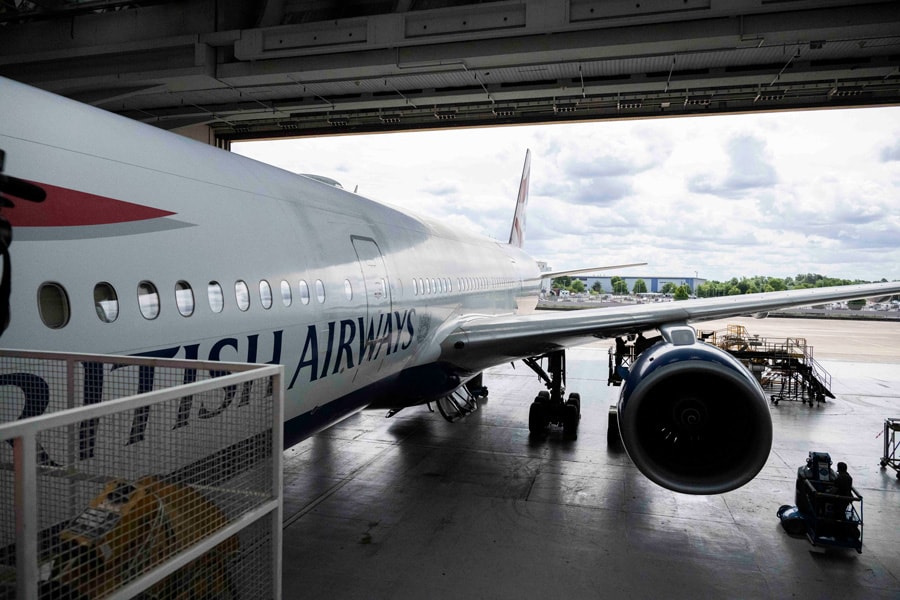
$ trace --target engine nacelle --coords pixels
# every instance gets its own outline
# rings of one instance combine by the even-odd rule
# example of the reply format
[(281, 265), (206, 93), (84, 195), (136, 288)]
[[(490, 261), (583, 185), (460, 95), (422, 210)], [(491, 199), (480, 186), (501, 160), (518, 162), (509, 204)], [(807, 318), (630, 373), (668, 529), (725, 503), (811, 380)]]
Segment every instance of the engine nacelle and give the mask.
[(619, 430), (627, 453), (642, 473), (657, 484), (675, 491), (691, 494), (717, 494), (735, 489), (750, 481), (766, 463), (772, 445), (772, 424), (767, 399), (755, 379), (737, 359), (716, 347), (702, 342), (680, 345), (661, 341), (642, 353), (632, 366), (622, 386), (618, 407)]

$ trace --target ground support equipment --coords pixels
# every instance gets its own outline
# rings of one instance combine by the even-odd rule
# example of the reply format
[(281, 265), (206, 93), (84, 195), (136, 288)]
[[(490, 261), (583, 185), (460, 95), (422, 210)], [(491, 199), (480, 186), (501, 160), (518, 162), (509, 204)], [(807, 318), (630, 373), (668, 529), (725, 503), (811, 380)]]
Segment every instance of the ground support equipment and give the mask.
[(813, 348), (802, 338), (769, 339), (749, 334), (743, 325), (728, 325), (725, 331), (700, 332), (702, 337), (740, 360), (754, 374), (761, 386), (769, 395), (771, 402), (776, 406), (781, 400), (798, 401), (811, 406), (825, 403), (827, 398), (836, 398), (831, 391), (831, 376), (813, 357)]
[(897, 478), (900, 479), (900, 460), (897, 455), (900, 448), (900, 440), (898, 440), (897, 432), (900, 431), (900, 418), (889, 418), (884, 420), (884, 453), (880, 461), (881, 468), (889, 467), (895, 470)]
[(852, 548), (861, 553), (863, 538), (863, 498), (854, 487), (848, 497), (834, 493), (834, 482), (836, 475), (831, 468), (831, 460), (828, 453), (810, 452), (806, 467), (799, 467), (795, 490), (795, 506), (783, 505), (778, 509), (777, 514), (785, 531), (793, 535), (805, 535), (813, 546), (826, 547)]

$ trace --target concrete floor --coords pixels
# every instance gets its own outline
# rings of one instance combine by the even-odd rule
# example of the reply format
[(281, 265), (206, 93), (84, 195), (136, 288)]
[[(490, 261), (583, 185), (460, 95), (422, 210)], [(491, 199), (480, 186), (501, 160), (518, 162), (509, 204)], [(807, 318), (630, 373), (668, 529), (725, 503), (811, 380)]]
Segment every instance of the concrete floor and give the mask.
[[(817, 408), (789, 401), (772, 408), (776, 439), (768, 463), (756, 480), (738, 490), (719, 496), (689, 496), (663, 490), (643, 477), (623, 452), (607, 449), (607, 409), (617, 398), (618, 388), (606, 387), (606, 348), (598, 344), (568, 352), (568, 390), (581, 392), (583, 416), (577, 441), (565, 441), (558, 431), (539, 441), (528, 438), (527, 407), (542, 385), (524, 365), (497, 367), (484, 374), (491, 396), (463, 423), (452, 425), (423, 408), (407, 409), (388, 421), (380, 411), (359, 414), (285, 452), (283, 582), (284, 598), (688, 598), (900, 598), (900, 484), (893, 470), (881, 470), (883, 420), (900, 416), (900, 344), (900, 323), (879, 328), (879, 350), (873, 350), (856, 322), (806, 323), (773, 319), (746, 322), (752, 334), (760, 323), (784, 337), (811, 326), (830, 339), (858, 339), (877, 362), (847, 362), (844, 343), (815, 356), (832, 373), (837, 399)], [(847, 461), (855, 486), (864, 497), (864, 544), (861, 556), (851, 549), (814, 552), (806, 539), (789, 537), (774, 516), (780, 504), (793, 504), (796, 473), (811, 450), (829, 451), (834, 461)], [(810, 344), (829, 344), (806, 332)]]

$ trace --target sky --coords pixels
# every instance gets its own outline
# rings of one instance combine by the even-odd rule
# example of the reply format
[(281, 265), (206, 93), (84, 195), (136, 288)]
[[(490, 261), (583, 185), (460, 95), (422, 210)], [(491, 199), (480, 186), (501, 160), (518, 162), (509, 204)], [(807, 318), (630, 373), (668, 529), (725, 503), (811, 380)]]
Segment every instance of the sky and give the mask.
[(721, 280), (759, 275), (785, 277), (810, 272), (838, 278), (878, 281), (900, 279), (900, 107), (893, 107), (500, 127), (290, 139), (233, 143), (232, 151), (294, 172), (326, 175), (370, 198), (507, 242), (526, 149), (532, 152), (531, 180), (524, 249), (536, 259), (546, 261), (554, 270), (642, 262), (649, 265), (604, 275), (687, 277)]

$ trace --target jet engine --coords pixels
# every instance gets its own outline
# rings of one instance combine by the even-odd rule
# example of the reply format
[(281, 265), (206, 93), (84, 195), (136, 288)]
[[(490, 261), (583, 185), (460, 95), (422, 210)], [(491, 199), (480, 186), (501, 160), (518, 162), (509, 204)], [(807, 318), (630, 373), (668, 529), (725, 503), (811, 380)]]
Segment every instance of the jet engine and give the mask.
[(750, 372), (731, 355), (688, 334), (689, 327), (682, 327), (677, 333), (663, 331), (664, 339), (642, 353), (635, 361), (622, 385), (618, 408), (619, 430), (627, 453), (642, 473), (657, 484), (674, 491), (691, 494), (716, 494), (736, 489), (751, 480), (766, 463), (772, 444), (772, 424), (767, 399)]

